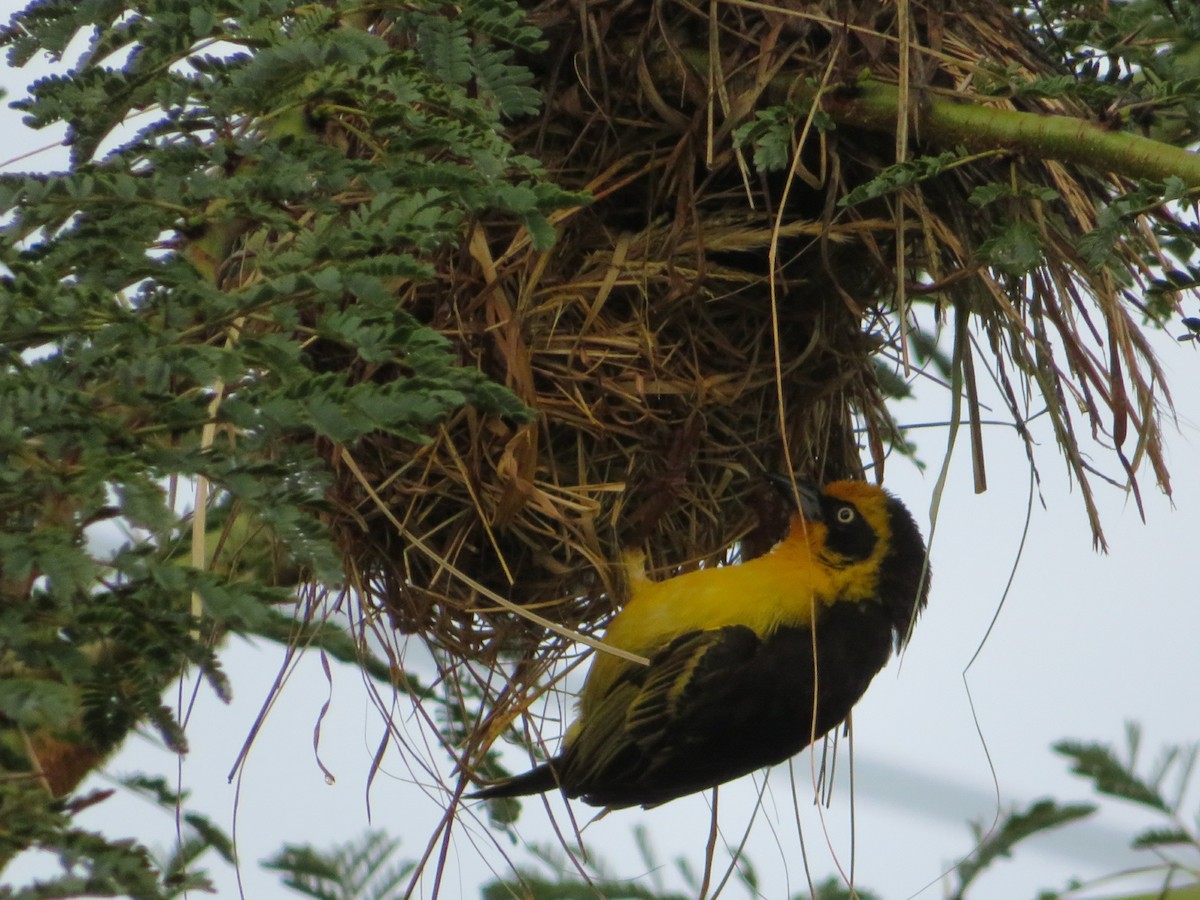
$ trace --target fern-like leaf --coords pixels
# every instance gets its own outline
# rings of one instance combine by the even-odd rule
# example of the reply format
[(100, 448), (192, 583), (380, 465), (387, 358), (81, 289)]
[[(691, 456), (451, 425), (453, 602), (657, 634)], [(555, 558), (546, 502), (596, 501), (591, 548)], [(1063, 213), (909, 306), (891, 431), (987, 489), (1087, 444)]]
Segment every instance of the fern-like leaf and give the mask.
[(1032, 836), (1091, 815), (1095, 812), (1096, 806), (1089, 804), (1072, 804), (1060, 805), (1052, 799), (1044, 799), (1033, 802), (1025, 811), (1010, 813), (1003, 818), (996, 829), (985, 835), (980, 825), (973, 826), (979, 842), (973, 855), (959, 865), (957, 871), (961, 882), (953, 900), (961, 900), (967, 887), (989, 866), (1000, 858), (1010, 856), (1016, 845)]
[(1132, 770), (1121, 763), (1109, 747), (1094, 743), (1089, 744), (1071, 741), (1063, 741), (1054, 745), (1054, 750), (1072, 760), (1071, 772), (1090, 779), (1096, 790), (1103, 794), (1124, 799), (1163, 812), (1169, 812), (1168, 805), (1159, 792), (1139, 778)]

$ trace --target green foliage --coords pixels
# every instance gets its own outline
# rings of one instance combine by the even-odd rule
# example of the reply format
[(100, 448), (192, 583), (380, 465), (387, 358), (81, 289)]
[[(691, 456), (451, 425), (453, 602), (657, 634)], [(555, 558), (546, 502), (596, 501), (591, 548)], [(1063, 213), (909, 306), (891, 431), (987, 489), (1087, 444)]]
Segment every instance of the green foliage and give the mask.
[(1031, 272), (1044, 261), (1044, 246), (1039, 231), (1032, 222), (1015, 220), (1007, 223), (992, 237), (980, 244), (979, 254), (990, 266), (1007, 275), (1022, 276)]
[[(879, 895), (873, 892), (856, 887), (852, 889), (839, 877), (831, 876), (825, 880), (814, 885), (814, 891), (811, 896), (812, 900), (879, 900)], [(805, 895), (795, 894), (792, 900), (806, 900)]]
[[(514, 52), (539, 52), (545, 44), (513, 0), (421, 1), (390, 7), (374, 32), (362, 29), (360, 4), (241, 0), (105, 2), (41, 0), (16, 15), (1, 38), (14, 65), (89, 40), (69, 70), (41, 79), (15, 104), (35, 127), (64, 122), (73, 158), (63, 172), (0, 176), (0, 207), (10, 211), (0, 231), (0, 707), (3, 768), (22, 775), (37, 767), (17, 730), (69, 745), (95, 764), (138, 724), (150, 724), (167, 745), (182, 752), (187, 739), (161, 692), (184, 668), (196, 667), (223, 699), (230, 695), (213, 640), (228, 631), (310, 642), (387, 680), (387, 665), (362, 659), (345, 633), (293, 623), (294, 588), (303, 578), (332, 586), (344, 580), (340, 557), (321, 524), (329, 476), (323, 454), (377, 433), (419, 445), (458, 408), (518, 421), (530, 415), (514, 395), (471, 365), (407, 303), (413, 285), (433, 278), (435, 255), (461, 243), (473, 218), (499, 215), (523, 224), (539, 248), (555, 239), (547, 213), (582, 200), (547, 183), (537, 162), (514, 151), (505, 132), (505, 120), (534, 111), (539, 100)], [(145, 852), (74, 832), (58, 800), (7, 783), (6, 815), (41, 824), (36, 832), (5, 834), (0, 865), (29, 842), (72, 855), (78, 885), (91, 884), (106, 865), (119, 866), (127, 892), (148, 897), (163, 889)], [(256, 526), (255, 548), (199, 571), (190, 565), (190, 511), (182, 500), (202, 475), (218, 504), (237, 513), (205, 547), (206, 558), (247, 520)]]
[[(392, 862), (401, 842), (378, 831), (370, 831), (360, 838), (327, 851), (308, 845), (287, 847), (261, 865), (281, 874), (284, 884), (301, 894), (319, 900), (374, 900), (401, 895), (417, 866), (413, 861)], [(701, 886), (690, 866), (681, 858), (674, 865), (688, 887), (685, 893), (669, 891), (663, 886), (663, 866), (654, 853), (647, 830), (639, 827), (634, 834), (646, 875), (633, 879), (621, 879), (606, 873), (607, 865), (601, 860), (589, 859), (581, 872), (559, 849), (534, 845), (528, 849), (552, 871), (550, 875), (531, 868), (520, 869), (511, 877), (492, 881), (481, 888), (480, 900), (506, 900), (515, 896), (537, 900), (589, 900), (600, 896), (609, 900), (680, 900), (696, 896)], [(840, 877), (832, 876), (814, 885), (814, 894), (796, 893), (793, 900), (878, 900), (877, 894), (857, 888), (850, 889)], [(738, 875), (749, 896), (763, 896), (748, 860), (739, 860)]]
[(263, 863), (263, 867), (283, 873), (283, 884), (304, 895), (322, 900), (377, 900), (401, 895), (404, 884), (417, 867), (413, 861), (391, 862), (400, 842), (379, 831), (371, 831), (356, 841), (348, 842), (331, 851), (322, 851), (307, 845), (287, 845), (276, 855)]
[(1141, 779), (1128, 767), (1120, 762), (1108, 747), (1098, 744), (1086, 744), (1064, 741), (1055, 745), (1055, 750), (1073, 760), (1071, 771), (1090, 779), (1098, 792), (1162, 811), (1166, 811), (1166, 802), (1156, 790)]
[[(1200, 835), (1177, 815), (1188, 791), (1198, 755), (1198, 747), (1166, 747), (1144, 776), (1135, 772), (1141, 735), (1135, 726), (1128, 727), (1128, 762), (1123, 762), (1108, 748), (1094, 743), (1062, 742), (1055, 748), (1075, 762), (1073, 770), (1088, 777), (1101, 794), (1130, 800), (1166, 816), (1169, 825), (1147, 829), (1131, 837), (1131, 848), (1153, 850), (1163, 877), (1163, 890), (1157, 894), (1139, 895), (1125, 900), (1156, 897), (1192, 900), (1200, 889)], [(667, 864), (656, 854), (648, 829), (638, 826), (633, 835), (638, 852), (637, 869), (643, 874), (631, 880), (614, 875), (605, 860), (589, 853), (586, 860), (573, 859), (557, 846), (533, 844), (524, 846), (541, 866), (519, 866), (511, 877), (496, 879), (482, 887), (482, 900), (516, 897), (562, 900), (600, 896), (625, 900), (670, 900), (701, 895), (702, 881), (690, 859), (681, 856)], [(308, 847), (288, 847), (265, 866), (285, 873), (286, 884), (321, 900), (383, 896), (379, 885), (394, 886), (414, 870), (408, 863), (383, 869), (399, 843), (373, 832), (360, 841), (327, 853)], [(970, 824), (976, 849), (954, 869), (955, 885), (948, 895), (955, 900), (967, 900), (982, 875), (1028, 840), (1095, 815), (1100, 807), (1090, 803), (1066, 803), (1042, 798), (1021, 809), (1008, 811), (994, 825)], [(813, 884), (813, 890), (795, 893), (792, 900), (879, 900), (875, 893), (847, 883), (836, 874)], [(739, 856), (733, 871), (750, 898), (765, 894), (751, 860)], [(664, 874), (673, 870), (685, 887), (683, 894), (667, 889)], [(1073, 880), (1066, 895), (1075, 895), (1083, 885)], [(1038, 895), (1044, 900), (1058, 900), (1060, 895), (1051, 891)], [(1110, 894), (1109, 883), (1121, 873), (1101, 879)], [(1155, 868), (1140, 868), (1133, 873), (1142, 876)]]
[[(524, 897), (539, 900), (571, 900), (600, 897), (616, 900), (674, 900), (705, 895), (702, 881), (688, 859), (681, 856), (668, 865), (656, 855), (647, 828), (637, 827), (634, 832), (641, 870), (645, 874), (635, 879), (622, 879), (611, 874), (605, 861), (590, 854), (586, 861), (573, 862), (555, 847), (533, 846), (528, 848), (552, 874), (546, 874), (529, 867), (519, 869), (513, 877), (495, 880), (485, 885), (481, 893), (482, 900), (505, 900), (512, 897)], [(879, 900), (876, 894), (857, 887), (849, 888), (840, 876), (832, 876), (813, 885), (814, 891), (793, 894), (793, 900)], [(760, 897), (767, 893), (760, 885), (752, 863), (742, 855), (735, 861), (734, 874), (744, 889), (746, 897)], [(663, 873), (673, 868), (687, 888), (683, 894), (665, 888)], [(719, 871), (711, 874), (718, 879), (724, 876)]]
[(1068, 74), (1059, 78), (1019, 85), (998, 67), (992, 69), (992, 93), (1018, 96), (1024, 93), (1046, 96), (1074, 96), (1087, 100), (1103, 119), (1126, 118), (1155, 138), (1178, 146), (1193, 142), (1200, 133), (1200, 19), (1193, 4), (1181, 4), (1168, 0), (1137, 0), (1133, 2), (1107, 3), (1097, 0), (1048, 0), (1027, 13), (1031, 34), (1061, 56)]
[[(169, 851), (155, 855), (155, 865), (162, 874), (164, 881), (176, 893), (183, 896), (188, 890), (211, 890), (205, 872), (195, 870), (195, 864), (210, 851), (231, 866), (235, 861), (233, 840), (227, 833), (205, 816), (187, 810), (178, 817), (182, 825), (178, 839)], [(161, 809), (173, 816), (186, 806), (189, 794), (177, 792), (163, 780), (134, 775), (120, 780), (126, 788), (154, 803)]]
[(976, 822), (971, 825), (977, 843), (974, 852), (956, 868), (959, 886), (952, 896), (956, 900), (963, 898), (966, 890), (984, 870), (998, 860), (1010, 856), (1016, 844), (1030, 837), (1089, 816), (1097, 810), (1092, 804), (1074, 804), (1060, 805), (1051, 798), (1034, 801), (1027, 809), (1006, 813), (997, 825), (989, 831)]
[[(1162, 272), (1159, 278), (1152, 281), (1146, 292), (1146, 310), (1149, 317), (1158, 324), (1164, 326), (1175, 319), (1178, 307), (1178, 300), (1181, 293), (1195, 291), (1200, 288), (1200, 266), (1187, 265), (1181, 268), (1171, 269)], [(1179, 341), (1196, 341), (1200, 332), (1200, 318), (1193, 316), (1187, 316), (1180, 319), (1180, 323), (1187, 331), (1176, 336)]]
[[(1127, 761), (1122, 761), (1110, 747), (1101, 744), (1064, 741), (1054, 745), (1054, 750), (1072, 760), (1071, 772), (1089, 778), (1099, 793), (1133, 802), (1158, 812), (1176, 814), (1184, 800), (1189, 782), (1194, 772), (1200, 747), (1167, 746), (1161, 753), (1157, 761), (1144, 776), (1136, 773), (1141, 743), (1140, 729), (1131, 722), (1126, 728)], [(1174, 780), (1174, 790), (1168, 793), (1169, 783)]]
[(839, 199), (839, 206), (848, 207), (892, 193), (898, 190), (936, 177), (968, 159), (966, 152), (961, 150), (949, 151), (933, 156), (923, 156), (887, 167), (877, 176), (869, 181), (857, 186)]
[(1045, 186), (1033, 184), (1022, 184), (1015, 187), (1011, 184), (993, 182), (981, 185), (972, 190), (969, 200), (973, 205), (981, 208), (1004, 199), (1027, 200), (1050, 202), (1060, 198), (1058, 191)]
[[(31, 802), (23, 793), (42, 790), (36, 783), (0, 780), (0, 806), (23, 811), (20, 817), (6, 816), (0, 825), (0, 858), (30, 846), (56, 850), (61, 871), (48, 879), (39, 880), (23, 888), (0, 888), (0, 896), (14, 900), (35, 900), (83, 896), (127, 896), (157, 900), (195, 895), (214, 890), (207, 873), (196, 865), (211, 851), (228, 864), (233, 864), (233, 843), (229, 836), (205, 816), (186, 811), (179, 816), (178, 839), (169, 851), (157, 854), (130, 841), (108, 842), (99, 835), (71, 826), (70, 817), (74, 811), (103, 800), (108, 791), (85, 797), (73, 803), (58, 802), (48, 805)], [(134, 776), (123, 780), (123, 787), (164, 810), (166, 823), (186, 804), (187, 794), (178, 794), (163, 781)]]
[[(1092, 270), (1106, 269), (1122, 283), (1129, 283), (1129, 277), (1120, 264), (1111, 265), (1114, 251), (1135, 221), (1163, 204), (1183, 199), (1188, 193), (1180, 179), (1171, 178), (1162, 184), (1144, 184), (1137, 190), (1112, 199), (1100, 212), (1096, 227), (1075, 241), (1079, 255)], [(1024, 276), (1044, 262), (1043, 226), (1023, 217), (1004, 222), (979, 248), (980, 257), (1000, 272), (1013, 276)], [(975, 187), (970, 196), (970, 203), (982, 208), (993, 204), (1011, 202), (1015, 210), (1023, 209), (1022, 204), (1048, 204), (1060, 197), (1055, 190), (1043, 186), (991, 183)], [(1151, 283), (1147, 308), (1151, 321), (1161, 325), (1169, 317), (1171, 305), (1162, 295), (1164, 291), (1190, 290), (1196, 285), (1173, 269)], [(1186, 261), (1193, 253), (1196, 235), (1191, 225), (1159, 225), (1163, 247)], [(1161, 259), (1147, 261), (1152, 270), (1161, 270)], [(1050, 208), (1038, 205), (1039, 216), (1051, 216)]]
[(1200, 745), (1164, 747), (1150, 766), (1140, 766), (1141, 735), (1137, 725), (1129, 724), (1126, 731), (1126, 752), (1121, 756), (1105, 744), (1061, 741), (1053, 748), (1071, 761), (1071, 771), (1088, 779), (1098, 793), (1140, 806), (1161, 820), (1162, 824), (1142, 830), (1131, 838), (1130, 847), (1153, 853), (1153, 861), (1136, 873), (1140, 876), (1158, 872), (1162, 882), (1161, 897), (1193, 897), (1200, 886), (1200, 817), (1193, 815), (1185, 819), (1180, 813), (1189, 792), (1200, 751)]
[[(1200, 19), (1195, 4), (1182, 4), (1169, 0), (1131, 0), (1114, 4), (1100, 0), (1047, 0), (1032, 6), (1017, 4), (1012, 9), (1050, 56), (1061, 61), (1062, 73), (1037, 78), (1003, 57), (984, 61), (974, 73), (971, 90), (982, 96), (1007, 97), (1017, 102), (1039, 98), (1061, 98), (1084, 103), (1092, 112), (1092, 120), (1113, 131), (1128, 130), (1176, 147), (1192, 146), (1200, 134)], [(1146, 215), (1183, 198), (1190, 203), (1177, 179), (1167, 178), (1164, 183), (1145, 183), (1123, 196), (1114, 198), (1102, 211), (1096, 228), (1073, 239), (1076, 254), (1087, 270), (1107, 273), (1119, 286), (1135, 288), (1127, 265), (1117, 255), (1136, 219), (1153, 228), (1160, 245), (1183, 269), (1195, 252), (1196, 229)], [(1001, 225), (979, 249), (980, 259), (999, 273), (1019, 280), (1045, 261), (1041, 201), (1061, 200), (1049, 186), (1017, 182), (974, 186), (970, 200), (981, 207), (1001, 199), (1013, 199), (1012, 218)], [(938, 174), (948, 166), (942, 155), (895, 164), (839, 201), (848, 206)], [(1150, 321), (1161, 326), (1171, 319), (1168, 294), (1152, 292), (1145, 310)], [(1147, 272), (1161, 271), (1164, 262), (1159, 254), (1148, 254), (1144, 261)], [(1058, 234), (1073, 233), (1072, 226), (1052, 221), (1049, 227)], [(1054, 245), (1052, 257), (1062, 250)]]
[(590, 900), (597, 897), (603, 897), (609, 900), (686, 900), (688, 895), (661, 891), (631, 881), (572, 878), (547, 878), (534, 872), (520, 871), (514, 879), (497, 881), (485, 885), (481, 894), (482, 900), (508, 900), (514, 896), (538, 900)]
[(1081, 237), (1078, 244), (1079, 250), (1085, 262), (1094, 269), (1102, 269), (1109, 260), (1114, 248), (1137, 217), (1163, 203), (1180, 199), (1186, 195), (1185, 185), (1173, 179), (1162, 185), (1146, 185), (1115, 199), (1101, 211), (1096, 228)]
[(68, 724), (74, 712), (76, 701), (71, 690), (67, 686), (33, 678), (11, 677), (0, 681), (0, 715), (23, 728), (37, 728), (49, 725), (60, 726)]
[[(765, 172), (783, 170), (791, 165), (797, 129), (810, 111), (806, 108), (795, 105), (782, 105), (764, 108), (756, 112), (754, 119), (738, 127), (733, 134), (735, 146), (752, 148), (755, 168)], [(831, 130), (833, 125), (826, 115), (821, 114), (813, 120), (816, 126), (825, 130)]]
[[(1194, 817), (1189, 825), (1179, 814), (1190, 786), (1200, 747), (1168, 746), (1161, 751), (1156, 762), (1145, 773), (1139, 773), (1140, 730), (1134, 724), (1127, 727), (1127, 752), (1124, 759), (1106, 745), (1062, 740), (1053, 748), (1072, 761), (1071, 771), (1088, 779), (1099, 794), (1137, 804), (1163, 820), (1163, 824), (1140, 831), (1130, 838), (1130, 847), (1154, 852), (1154, 862), (1131, 873), (1143, 878), (1150, 873), (1161, 872), (1164, 898), (1190, 896), (1195, 887), (1177, 890), (1178, 884), (1200, 885), (1200, 833), (1195, 828), (1200, 819)], [(1100, 807), (1086, 803), (1063, 804), (1043, 798), (1024, 810), (1006, 814), (990, 831), (977, 824), (971, 825), (978, 845), (972, 855), (957, 867), (958, 886), (951, 897), (963, 900), (984, 869), (1011, 855), (1016, 845), (1043, 832), (1094, 815)], [(1111, 893), (1111, 882), (1127, 873), (1115, 873), (1103, 879), (1106, 893)], [(1074, 895), (1082, 885), (1072, 881), (1066, 895)], [(1046, 900), (1060, 896), (1053, 891), (1039, 895)]]
[(647, 831), (643, 828), (637, 828), (634, 835), (645, 877), (634, 879), (622, 879), (610, 873), (606, 862), (591, 853), (586, 861), (575, 862), (556, 847), (535, 845), (528, 848), (548, 872), (542, 872), (529, 867), (519, 868), (513, 877), (494, 880), (482, 887), (481, 900), (503, 900), (514, 896), (534, 898), (538, 900), (572, 900), (599, 896), (624, 900), (681, 900), (685, 897), (698, 895), (699, 884), (686, 861), (681, 858), (675, 861), (675, 868), (688, 886), (689, 894), (670, 892), (665, 889), (663, 875), (664, 865), (656, 856)]

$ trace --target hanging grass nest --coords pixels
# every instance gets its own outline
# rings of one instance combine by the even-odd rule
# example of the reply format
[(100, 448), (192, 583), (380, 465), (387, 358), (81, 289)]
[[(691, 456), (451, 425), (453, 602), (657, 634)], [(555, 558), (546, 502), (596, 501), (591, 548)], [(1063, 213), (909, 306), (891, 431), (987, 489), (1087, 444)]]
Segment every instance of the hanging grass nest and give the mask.
[[(1064, 74), (1040, 50), (1027, 23), (1005, 3), (675, 2), (550, 0), (527, 9), (548, 40), (544, 53), (526, 60), (543, 99), (541, 115), (510, 123), (514, 142), (564, 188), (589, 192), (594, 201), (556, 215), (557, 243), (541, 251), (513, 220), (477, 220), (457, 251), (441, 256), (436, 282), (403, 288), (399, 302), (452, 340), (463, 360), (513, 390), (537, 416), (524, 424), (461, 410), (421, 446), (381, 435), (334, 459), (341, 541), (365, 603), (401, 632), (419, 634), (457, 659), (488, 661), (502, 648), (535, 647), (548, 633), (500, 603), (513, 603), (561, 627), (590, 634), (622, 599), (617, 562), (623, 547), (642, 547), (656, 572), (721, 557), (739, 539), (768, 545), (781, 524), (757, 477), (766, 469), (819, 478), (862, 476), (864, 453), (880, 476), (890, 449), (903, 443), (885, 404), (883, 373), (907, 374), (928, 360), (928, 341), (910, 327), (909, 303), (932, 302), (957, 329), (955, 384), (977, 418), (974, 356), (999, 380), (1020, 429), (1026, 395), (1041, 397), (1098, 533), (1085, 464), (1073, 447), (1076, 428), (1109, 437), (1132, 477), (1136, 463), (1148, 460), (1165, 487), (1156, 418), (1166, 394), (1134, 318), (1142, 315), (1128, 290), (1147, 277), (1157, 249), (1149, 226), (1089, 257), (1080, 235), (1097, 235), (1100, 212), (1129, 184), (1097, 169), (949, 140), (923, 130), (928, 105), (969, 95), (978, 108), (1098, 118), (1068, 91), (1055, 99), (1035, 87)], [(378, 24), (399, 47), (416, 39)], [(541, 653), (560, 654), (568, 644), (554, 640)], [(1126, 434), (1136, 435), (1137, 450), (1121, 451)]]

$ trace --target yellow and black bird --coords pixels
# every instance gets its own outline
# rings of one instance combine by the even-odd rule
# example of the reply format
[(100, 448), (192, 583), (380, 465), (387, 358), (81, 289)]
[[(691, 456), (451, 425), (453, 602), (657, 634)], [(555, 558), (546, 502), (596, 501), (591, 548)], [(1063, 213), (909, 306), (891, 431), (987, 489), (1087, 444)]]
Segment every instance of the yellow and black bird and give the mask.
[(605, 643), (649, 658), (648, 667), (606, 653), (597, 654), (579, 699), (577, 720), (569, 729), (560, 755), (533, 770), (486, 787), (475, 798), (515, 797), (560, 788), (567, 796), (604, 807), (654, 806), (784, 761), (844, 721), (877, 672), (907, 640), (916, 615), (925, 606), (929, 581), (924, 539), (907, 508), (879, 487), (858, 481), (838, 481), (823, 487), (799, 482), (788, 535), (767, 554), (741, 564), (701, 569), (658, 582), (646, 578), (640, 556), (629, 559), (631, 597), (606, 630)]

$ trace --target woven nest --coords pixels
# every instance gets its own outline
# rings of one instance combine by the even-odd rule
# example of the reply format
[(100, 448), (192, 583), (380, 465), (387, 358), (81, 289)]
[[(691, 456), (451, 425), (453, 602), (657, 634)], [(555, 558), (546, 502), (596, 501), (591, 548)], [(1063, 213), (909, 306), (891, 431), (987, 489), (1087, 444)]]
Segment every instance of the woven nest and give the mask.
[[(557, 216), (558, 242), (542, 253), (512, 221), (479, 220), (459, 249), (440, 258), (438, 282), (405, 289), (403, 306), (456, 342), (462, 359), (511, 389), (537, 413), (532, 424), (511, 423), (463, 409), (422, 446), (378, 435), (337, 460), (340, 538), (366, 604), (402, 633), (417, 633), (458, 658), (488, 660), (501, 648), (533, 647), (547, 632), (498, 604), (497, 595), (566, 628), (591, 633), (621, 599), (616, 563), (624, 546), (644, 548), (653, 571), (718, 557), (738, 540), (769, 540), (778, 523), (760, 491), (759, 472), (786, 470), (821, 479), (863, 475), (864, 454), (879, 476), (896, 433), (876, 377), (879, 364), (898, 369), (910, 354), (898, 305), (923, 295), (957, 316), (970, 316), (1015, 409), (1025, 390), (1046, 397), (1061, 441), (1068, 444), (1080, 409), (1093, 433), (1120, 414), (1148, 440), (1146, 457), (1160, 467), (1152, 385), (1158, 374), (1110, 271), (1091, 272), (1076, 259), (1077, 236), (1095, 228), (1098, 207), (1122, 188), (1120, 182), (1051, 162), (987, 153), (849, 208), (837, 200), (897, 162), (897, 135), (843, 126), (821, 130), (808, 95), (845, 89), (867, 70), (874, 80), (950, 93), (972, 93), (992, 71), (1023, 81), (1056, 74), (1007, 3), (896, 3), (777, 0), (772, 4), (550, 0), (528, 10), (550, 42), (544, 55), (527, 61), (545, 98), (542, 117), (511, 124), (516, 147), (542, 161), (554, 182), (591, 193), (595, 201)], [(732, 134), (762, 109), (786, 102), (798, 110), (791, 168), (762, 173)], [(1035, 220), (1046, 254), (1033, 273), (1012, 277), (980, 263), (979, 246), (1015, 213)], [(987, 182), (1054, 190), (1058, 198), (972, 206), (970, 191)], [(996, 107), (1089, 116), (1066, 101), (991, 99)], [(1116, 264), (1137, 279), (1154, 241), (1118, 247)], [(910, 158), (943, 151), (910, 132), (901, 150)], [(1111, 343), (1111, 360), (1089, 345), (1091, 330)], [(1086, 467), (1066, 454), (1086, 491)], [(1031, 348), (1054, 343), (1058, 356)]]

